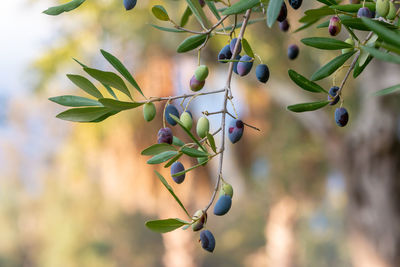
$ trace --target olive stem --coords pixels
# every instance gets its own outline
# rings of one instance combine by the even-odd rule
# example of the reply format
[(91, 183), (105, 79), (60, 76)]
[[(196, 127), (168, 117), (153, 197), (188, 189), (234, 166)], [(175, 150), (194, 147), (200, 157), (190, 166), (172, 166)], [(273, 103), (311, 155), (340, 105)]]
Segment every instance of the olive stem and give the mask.
[[(233, 67), (234, 63), (230, 61), (229, 66), (228, 75), (226, 83), (224, 90), (224, 94), (223, 109), (221, 121), (222, 134), (221, 145), (219, 152), (220, 154), (218, 172), (218, 176), (212, 196), (209, 202), (204, 209), (204, 213), (208, 210), (214, 201), (216, 197), (220, 182), (222, 178), (223, 159), (225, 147), (225, 133), (226, 129), (225, 122), (226, 124), (227, 106), (228, 97), (231, 87), (231, 83), (233, 72)], [(240, 44), (245, 32), (251, 13), (251, 9), (248, 9), (245, 14), (242, 26), (232, 55), (231, 59), (234, 59), (238, 53)]]

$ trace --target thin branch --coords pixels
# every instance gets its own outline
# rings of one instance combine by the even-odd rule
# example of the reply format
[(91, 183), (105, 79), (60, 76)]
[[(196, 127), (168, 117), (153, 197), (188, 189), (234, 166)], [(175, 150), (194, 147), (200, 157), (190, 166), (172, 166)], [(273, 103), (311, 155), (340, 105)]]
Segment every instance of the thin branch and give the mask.
[(186, 94), (178, 96), (160, 97), (151, 97), (146, 101), (139, 101), (134, 103), (142, 103), (155, 102), (166, 101), (170, 101), (178, 99), (184, 99), (196, 96), (207, 95), (221, 93), (225, 91), (225, 89), (221, 89), (219, 90), (218, 90), (207, 92), (200, 93)]
[[(230, 61), (229, 66), (228, 75), (224, 91), (223, 111), (221, 120), (222, 136), (221, 146), (219, 152), (220, 154), (218, 172), (218, 176), (212, 196), (209, 202), (204, 209), (204, 213), (208, 210), (214, 201), (217, 193), (222, 176), (223, 159), (225, 147), (225, 132), (226, 128), (225, 126), (227, 110), (228, 93), (230, 92), (231, 83), (233, 72), (233, 67), (234, 63)], [(240, 44), (245, 32), (251, 13), (251, 9), (248, 9), (245, 14), (241, 30), (240, 31), (231, 59), (234, 59), (238, 53)]]

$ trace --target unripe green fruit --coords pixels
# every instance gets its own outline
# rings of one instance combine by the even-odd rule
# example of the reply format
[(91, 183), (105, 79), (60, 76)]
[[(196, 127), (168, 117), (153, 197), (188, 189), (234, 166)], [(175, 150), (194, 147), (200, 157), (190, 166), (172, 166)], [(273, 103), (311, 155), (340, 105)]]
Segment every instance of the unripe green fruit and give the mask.
[(384, 17), (388, 14), (389, 10), (389, 0), (377, 0), (376, 3), (376, 11), (379, 16)]
[(209, 131), (209, 121), (206, 117), (202, 117), (198, 120), (196, 128), (197, 135), (201, 138), (204, 138), (207, 134)]
[[(350, 37), (348, 38), (343, 42), (345, 42), (353, 46), (354, 46), (355, 43), (354, 40)], [(350, 52), (354, 50), (354, 48), (345, 48), (347, 49), (342, 49), (342, 54), (344, 54)]]
[(222, 186), (221, 187), (220, 192), (220, 196), (225, 195), (227, 195), (231, 197), (232, 199), (233, 195), (233, 189), (231, 185), (225, 182), (224, 182)]
[(389, 11), (386, 17), (389, 20), (394, 20), (396, 16), (396, 12), (397, 12), (396, 8), (393, 2), (390, 2), (389, 5)]
[(208, 76), (209, 72), (208, 67), (204, 65), (200, 65), (196, 70), (194, 74), (197, 80), (200, 81), (200, 82), (205, 80)]
[(187, 128), (189, 130), (193, 129), (192, 128), (193, 122), (191, 115), (187, 112), (183, 112), (180, 117), (181, 122), (182, 122), (186, 129)]
[(203, 213), (205, 212), (202, 210), (197, 210), (193, 216), (192, 219), (193, 221), (197, 221), (196, 222), (192, 224), (192, 227), (193, 231), (198, 231), (202, 229), (206, 223), (207, 219), (207, 213)]
[(155, 103), (150, 102), (145, 104), (144, 103), (143, 110), (143, 115), (145, 120), (148, 121), (148, 122), (153, 120), (156, 115), (156, 108), (154, 104)]
[[(199, 157), (198, 159), (197, 157), (198, 164), (200, 164), (204, 166), (204, 164), (205, 166), (208, 159), (208, 157)], [(204, 152), (203, 149), (202, 150), (199, 146), (198, 150)]]

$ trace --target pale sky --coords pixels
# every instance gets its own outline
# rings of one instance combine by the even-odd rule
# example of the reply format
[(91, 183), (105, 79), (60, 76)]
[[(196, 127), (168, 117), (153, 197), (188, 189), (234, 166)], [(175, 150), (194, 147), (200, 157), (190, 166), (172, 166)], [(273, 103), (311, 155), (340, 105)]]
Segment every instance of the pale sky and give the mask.
[(34, 4), (27, 4), (28, 0), (3, 0), (1, 4), (0, 15), (0, 95), (20, 94), (29, 89), (23, 76), (30, 62), (44, 49), (55, 29), (52, 25), (51, 18), (41, 12), (52, 3), (49, 1), (40, 1)]

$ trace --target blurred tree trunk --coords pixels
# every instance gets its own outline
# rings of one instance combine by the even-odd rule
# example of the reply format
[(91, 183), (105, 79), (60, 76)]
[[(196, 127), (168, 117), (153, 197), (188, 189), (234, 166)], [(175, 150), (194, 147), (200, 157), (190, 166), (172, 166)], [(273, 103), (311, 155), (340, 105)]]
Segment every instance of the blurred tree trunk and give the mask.
[(342, 167), (347, 178), (349, 201), (349, 214), (350, 238), (353, 266), (399, 266), (400, 262), (400, 145), (396, 130), (398, 126), (399, 110), (400, 105), (398, 95), (390, 95), (383, 97), (375, 97), (370, 94), (380, 89), (398, 82), (399, 69), (396, 65), (383, 63), (376, 61), (365, 70), (360, 79), (360, 90), (359, 94), (360, 106), (359, 114), (352, 116), (357, 117), (357, 121), (349, 121), (354, 125), (345, 140), (339, 140), (341, 147), (338, 161)]

